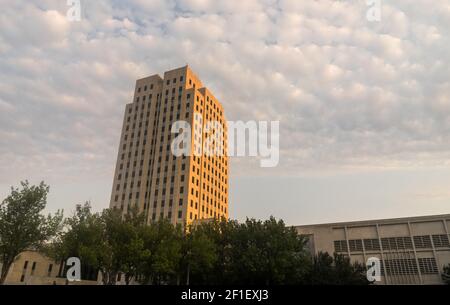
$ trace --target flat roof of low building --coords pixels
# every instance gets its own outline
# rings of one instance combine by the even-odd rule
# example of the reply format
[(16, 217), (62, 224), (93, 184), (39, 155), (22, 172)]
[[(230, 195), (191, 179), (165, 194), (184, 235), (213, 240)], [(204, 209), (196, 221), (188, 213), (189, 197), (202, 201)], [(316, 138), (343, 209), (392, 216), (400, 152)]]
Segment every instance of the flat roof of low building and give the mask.
[(293, 226), (296, 228), (302, 228), (324, 226), (343, 227), (345, 226), (350, 227), (354, 227), (372, 225), (377, 223), (380, 224), (391, 224), (404, 223), (411, 222), (409, 223), (420, 222), (426, 222), (430, 221), (443, 220), (447, 219), (450, 220), (450, 214), (441, 214), (439, 215), (415, 216), (398, 218), (382, 219), (366, 220), (345, 222), (325, 223), (304, 225)]

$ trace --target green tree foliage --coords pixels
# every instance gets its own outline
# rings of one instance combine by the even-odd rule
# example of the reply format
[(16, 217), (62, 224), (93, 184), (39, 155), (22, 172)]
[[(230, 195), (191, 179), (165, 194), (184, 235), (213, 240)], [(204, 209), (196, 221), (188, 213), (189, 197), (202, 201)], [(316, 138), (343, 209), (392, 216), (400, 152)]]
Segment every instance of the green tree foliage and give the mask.
[(19, 254), (25, 250), (34, 249), (40, 249), (44, 243), (53, 237), (61, 227), (62, 217), (63, 219), (62, 211), (58, 211), (54, 216), (50, 215), (46, 216), (42, 215), (42, 211), (46, 208), (47, 196), (50, 188), (43, 182), (36, 186), (30, 185), (28, 181), (21, 182), (21, 188), (11, 188), (11, 193), (0, 205), (0, 262), (2, 265), (2, 269), (0, 273), (0, 284), (3, 284), (9, 271), (11, 265)]
[(135, 278), (141, 261), (144, 257), (144, 242), (140, 235), (144, 227), (144, 220), (143, 215), (138, 214), (137, 209), (133, 208), (124, 215), (118, 210), (104, 210), (101, 217), (104, 228), (103, 236), (104, 238), (103, 242), (107, 251), (104, 255), (105, 257), (104, 264), (99, 266), (106, 283), (111, 285), (115, 284), (118, 273), (120, 272), (124, 274), (126, 284), (129, 284), (131, 280)]
[(202, 270), (190, 272), (190, 283), (197, 284), (203, 284), (218, 285), (227, 283), (232, 276), (230, 257), (232, 253), (232, 244), (238, 225), (237, 221), (229, 221), (222, 219), (223, 220), (218, 220), (200, 224), (190, 228), (190, 231), (195, 234), (205, 235), (212, 244), (213, 249), (211, 251), (215, 253), (214, 262), (210, 268), (211, 272), (203, 272)]
[(65, 228), (57, 237), (47, 250), (47, 254), (56, 260), (61, 261), (65, 260), (70, 257), (79, 257), (83, 265), (87, 265), (97, 269), (105, 265), (105, 252), (107, 248), (104, 241), (104, 235), (105, 227), (99, 214), (93, 214), (89, 202), (82, 205), (77, 205), (74, 214), (64, 222)]
[(133, 209), (124, 214), (117, 210), (106, 210), (102, 213), (92, 214), (89, 204), (77, 207), (75, 215), (67, 220), (66, 229), (55, 242), (54, 251), (60, 257), (79, 256), (82, 262), (98, 269), (101, 273), (104, 284), (115, 284), (118, 273), (124, 274), (127, 285), (134, 280), (142, 284), (161, 285), (170, 284), (209, 285), (214, 284), (259, 285), (308, 284), (366, 284), (363, 266), (352, 264), (346, 257), (336, 255), (332, 257), (326, 253), (320, 253), (313, 259), (305, 247), (306, 240), (291, 227), (286, 227), (283, 221), (272, 218), (265, 221), (250, 219), (241, 224), (235, 221), (220, 220), (205, 222), (189, 227), (184, 231), (181, 226), (175, 226), (165, 219), (145, 225), (145, 217)]
[(445, 266), (443, 271), (442, 278), (445, 283), (449, 285), (450, 285), (450, 264), (446, 266)]
[(144, 284), (174, 284), (179, 282), (179, 267), (182, 256), (182, 246), (183, 234), (180, 226), (173, 226), (167, 219), (152, 223), (142, 229), (142, 238), (145, 250), (144, 259), (140, 267), (139, 277), (139, 281)]
[(208, 283), (208, 275), (214, 272), (214, 267), (217, 261), (217, 249), (216, 245), (211, 237), (201, 230), (197, 230), (196, 228), (192, 228), (190, 232), (185, 237), (182, 242), (182, 257), (180, 263), (180, 269), (179, 276), (185, 276), (186, 280), (185, 284), (190, 285), (191, 273), (195, 276), (194, 280), (204, 283)]
[(109, 240), (113, 247), (113, 253), (116, 253), (117, 258), (116, 270), (124, 273), (126, 285), (129, 285), (131, 281), (137, 277), (141, 263), (147, 257), (147, 252), (144, 246), (144, 241), (142, 237), (142, 233), (146, 228), (144, 214), (139, 214), (138, 209), (134, 208), (120, 218), (120, 212), (116, 210), (106, 210), (104, 213), (104, 217), (109, 214), (113, 221), (112, 226), (113, 230), (109, 230), (107, 225), (106, 231), (111, 232)]
[(137, 269), (143, 257), (144, 253), (143, 242), (140, 234), (144, 226), (144, 218), (132, 209), (128, 214), (122, 215), (118, 210), (104, 210), (103, 213), (92, 213), (90, 203), (82, 205), (77, 205), (74, 215), (65, 222), (66, 226), (64, 232), (61, 233), (53, 244), (49, 251), (51, 257), (60, 260), (64, 260), (70, 257), (79, 257), (82, 263), (98, 270), (101, 274), (104, 285), (115, 285), (118, 273), (123, 272), (125, 276), (125, 280), (127, 284), (136, 276)]
[(363, 265), (356, 263), (352, 264), (349, 258), (341, 255), (335, 254), (332, 256), (325, 252), (319, 252), (313, 259), (309, 274), (307, 275), (305, 284), (320, 285), (368, 285), (369, 283), (366, 277), (365, 268)]
[(265, 285), (274, 284), (297, 284), (302, 282), (311, 260), (305, 249), (305, 239), (297, 234), (294, 228), (286, 227), (283, 222), (271, 218), (265, 222), (249, 219), (244, 223), (240, 224), (235, 221), (219, 221), (203, 224), (194, 228), (193, 233), (205, 235), (205, 243), (209, 243), (209, 257), (198, 271), (192, 270), (192, 283), (199, 284), (261, 284)]

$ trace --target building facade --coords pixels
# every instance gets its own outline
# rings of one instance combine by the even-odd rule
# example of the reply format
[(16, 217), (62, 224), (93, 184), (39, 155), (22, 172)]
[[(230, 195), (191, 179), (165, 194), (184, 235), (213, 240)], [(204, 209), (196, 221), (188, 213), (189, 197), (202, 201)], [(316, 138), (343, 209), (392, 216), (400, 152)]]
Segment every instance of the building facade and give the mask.
[(18, 255), (10, 268), (7, 276), (5, 282), (6, 285), (97, 285), (98, 271), (87, 268), (82, 268), (82, 277), (81, 281), (75, 282), (68, 282), (65, 275), (67, 268), (64, 262), (56, 262), (38, 251), (32, 250), (27, 250)]
[[(165, 72), (163, 77), (156, 75), (137, 80), (134, 93), (133, 102), (126, 105), (110, 204), (110, 208), (121, 209), (124, 213), (134, 205), (146, 215), (148, 222), (166, 218), (175, 224), (188, 225), (197, 220), (223, 217), (228, 218), (228, 186), (227, 127), (223, 108), (221, 104), (192, 71), (189, 67), (184, 67)], [(189, 124), (192, 136), (178, 146), (190, 152), (177, 157), (173, 152), (172, 147), (175, 139), (182, 133), (187, 131), (179, 121), (183, 121)], [(217, 122), (223, 132), (219, 133), (211, 132), (211, 122)], [(204, 148), (212, 143), (217, 153), (213, 154), (204, 154)], [(176, 130), (180, 133), (171, 133)]]
[(450, 263), (450, 245), (449, 241), (450, 215), (433, 216), (415, 217), (396, 219), (390, 219), (300, 226), (296, 227), (299, 234), (307, 236), (309, 240), (308, 244), (313, 253), (324, 252), (341, 254), (350, 257), (351, 261), (366, 264), (369, 258), (376, 257), (381, 261), (381, 280), (378, 284), (394, 285), (399, 284), (443, 284), (441, 275), (444, 267)]

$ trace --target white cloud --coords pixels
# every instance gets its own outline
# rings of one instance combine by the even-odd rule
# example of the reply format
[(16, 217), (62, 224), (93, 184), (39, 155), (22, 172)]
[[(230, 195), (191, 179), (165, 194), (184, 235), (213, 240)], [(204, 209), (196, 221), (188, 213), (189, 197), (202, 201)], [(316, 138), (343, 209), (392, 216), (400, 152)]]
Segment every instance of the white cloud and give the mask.
[[(68, 8), (64, 1), (41, 0), (37, 1), (1, 1), (0, 68), (0, 182), (10, 183), (42, 173), (69, 179), (78, 179), (87, 175), (111, 179), (125, 103), (130, 102), (135, 79), (189, 63), (225, 106), (227, 119), (275, 119), (281, 121), (281, 146), (280, 167), (269, 173), (284, 175), (310, 170), (317, 171), (325, 170), (389, 168), (448, 165), (450, 151), (449, 22), (450, 10), (447, 1), (402, 1), (383, 3), (383, 14), (381, 23), (369, 23), (365, 18), (367, 7), (364, 1), (219, 1), (197, 0), (162, 1), (82, 1), (82, 21), (70, 22), (64, 17)], [(263, 173), (252, 160), (241, 160), (233, 173)]]

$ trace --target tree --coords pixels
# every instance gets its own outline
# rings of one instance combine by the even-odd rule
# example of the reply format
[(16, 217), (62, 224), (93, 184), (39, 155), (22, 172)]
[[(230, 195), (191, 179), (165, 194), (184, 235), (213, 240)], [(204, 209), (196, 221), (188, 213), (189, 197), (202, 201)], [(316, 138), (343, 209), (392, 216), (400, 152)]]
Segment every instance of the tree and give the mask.
[(211, 240), (214, 248), (215, 257), (211, 271), (203, 273), (203, 276), (193, 276), (193, 284), (256, 284), (261, 285), (294, 284), (301, 283), (309, 264), (309, 258), (304, 246), (305, 242), (304, 238), (298, 235), (294, 228), (286, 227), (283, 222), (271, 218), (265, 222), (249, 219), (244, 223), (240, 224), (235, 221), (222, 220), (201, 224), (195, 227), (194, 233), (201, 232)]
[(134, 208), (124, 215), (120, 210), (111, 209), (107, 209), (100, 213), (92, 213), (90, 203), (86, 202), (83, 206), (77, 204), (75, 214), (65, 222), (66, 226), (64, 231), (58, 237), (53, 244), (49, 252), (52, 258), (64, 260), (71, 256), (79, 257), (84, 267), (88, 266), (97, 270), (101, 273), (103, 285), (116, 285), (118, 273), (123, 272), (125, 276), (125, 281), (127, 286), (135, 276), (140, 265), (145, 253), (143, 240), (140, 234), (144, 225), (144, 218)]
[(142, 231), (142, 236), (144, 244), (144, 251), (143, 255), (144, 259), (140, 267), (139, 280), (142, 284), (176, 284), (180, 279), (180, 264), (182, 257), (182, 246), (183, 234), (180, 226), (174, 226), (165, 218), (144, 227)]
[(239, 284), (273, 285), (292, 284), (300, 283), (308, 260), (307, 254), (304, 247), (305, 241), (303, 237), (298, 235), (294, 228), (290, 227), (286, 227), (283, 221), (278, 221), (273, 217), (263, 222), (252, 219), (248, 219), (245, 223), (236, 226), (232, 236), (229, 261), (230, 277), (228, 281), (232, 283)]
[(46, 250), (48, 256), (58, 261), (64, 261), (70, 257), (79, 257), (83, 266), (88, 266), (94, 269), (99, 270), (105, 263), (105, 253), (107, 253), (108, 249), (104, 239), (104, 225), (100, 216), (98, 213), (92, 213), (90, 203), (88, 201), (83, 205), (76, 205), (75, 211), (73, 215), (64, 221), (64, 230), (60, 232)]
[(443, 271), (442, 278), (445, 283), (449, 285), (450, 285), (450, 264), (446, 266), (445, 266)]
[(30, 185), (28, 181), (21, 182), (21, 189), (12, 187), (11, 193), (0, 205), (0, 261), (3, 265), (0, 274), (0, 284), (4, 284), (7, 275), (12, 264), (17, 256), (22, 252), (29, 249), (38, 249), (42, 247), (44, 243), (53, 237), (61, 227), (62, 220), (63, 216), (62, 211), (58, 211), (54, 216), (51, 215), (45, 216), (41, 214), (46, 206), (49, 187), (43, 182), (36, 186)]
[(142, 231), (146, 224), (145, 219), (145, 215), (139, 212), (137, 208), (133, 208), (125, 215), (123, 221), (121, 239), (119, 239), (120, 244), (118, 244), (120, 253), (120, 257), (122, 257), (120, 270), (125, 273), (125, 281), (126, 285), (130, 284), (131, 280), (136, 279), (142, 261), (146, 258), (147, 254), (144, 247), (144, 241), (142, 235)]
[(330, 285), (345, 284), (349, 285), (368, 284), (365, 274), (365, 267), (359, 264), (352, 264), (348, 258), (340, 255), (331, 256), (327, 253), (320, 253), (313, 258), (307, 250), (305, 237), (298, 235), (294, 227), (286, 227), (283, 221), (274, 218), (264, 221), (249, 219), (243, 223), (222, 219), (192, 225), (185, 233), (179, 225), (175, 226), (166, 219), (161, 219), (146, 225), (144, 216), (135, 209), (131, 209), (125, 214), (117, 210), (106, 210), (101, 213), (92, 214), (89, 203), (84, 206), (78, 206), (75, 215), (66, 221), (67, 225), (66, 229), (57, 239), (55, 248), (59, 249), (60, 257), (79, 256), (82, 262), (100, 270), (104, 285), (115, 285), (118, 273), (124, 273), (126, 285), (135, 279), (141, 284), (236, 285), (280, 285), (313, 284)]
[(371, 283), (367, 279), (366, 267), (362, 264), (358, 262), (351, 263), (350, 258), (342, 255), (334, 254), (334, 264), (336, 276), (335, 275), (336, 280), (335, 284), (342, 285), (367, 285)]
[(125, 282), (128, 286), (133, 278), (135, 278), (142, 260), (146, 257), (144, 249), (144, 241), (141, 235), (145, 220), (144, 216), (138, 212), (137, 208), (133, 207), (124, 216), (121, 211), (113, 209), (105, 210), (102, 215), (102, 219), (105, 227), (105, 241), (110, 250), (109, 265), (102, 266), (109, 279), (109, 284), (115, 284), (118, 272), (123, 272), (125, 276)]
[(368, 285), (369, 283), (365, 275), (365, 269), (363, 265), (356, 263), (352, 264), (349, 258), (342, 255), (334, 254), (334, 256), (330, 256), (327, 252), (319, 252), (313, 259), (309, 274), (306, 276), (307, 280), (305, 284), (322, 285)]
[(190, 285), (192, 276), (194, 279), (194, 283), (199, 282), (206, 283), (209, 274), (214, 273), (213, 268), (217, 259), (216, 246), (213, 240), (209, 237), (201, 230), (193, 228), (183, 237), (182, 248), (182, 257), (180, 261), (181, 264), (180, 269), (179, 276), (185, 275), (186, 279), (186, 285)]
[(232, 241), (234, 238), (236, 229), (239, 225), (237, 221), (229, 220), (224, 219), (201, 223), (190, 228), (190, 232), (195, 230), (196, 233), (203, 234), (211, 241), (214, 248), (215, 257), (213, 265), (209, 273), (204, 272), (198, 275), (198, 276), (193, 272), (191, 283), (195, 284), (212, 285), (217, 285), (226, 284), (232, 276), (232, 268), (230, 268), (231, 263), (230, 260), (232, 248)]

